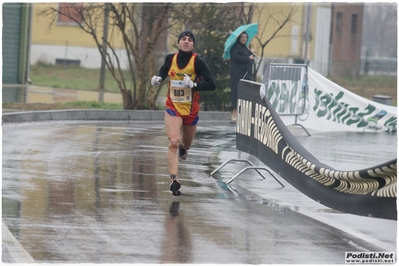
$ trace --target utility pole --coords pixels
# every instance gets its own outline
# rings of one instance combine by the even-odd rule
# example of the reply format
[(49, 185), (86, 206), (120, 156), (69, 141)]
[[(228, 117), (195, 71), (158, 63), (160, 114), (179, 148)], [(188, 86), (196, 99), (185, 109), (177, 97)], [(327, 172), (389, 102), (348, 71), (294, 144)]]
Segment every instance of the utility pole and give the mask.
[(103, 56), (102, 56), (100, 72), (99, 90), (100, 88), (99, 97), (99, 102), (103, 102), (104, 87), (105, 79), (105, 58), (106, 54), (107, 44), (106, 40), (108, 39), (108, 23), (109, 11), (110, 3), (105, 3), (104, 16), (103, 38), (102, 49)]
[(310, 32), (309, 34), (310, 20), (311, 13), (310, 15), (311, 9), (311, 3), (308, 3), (307, 15), (306, 30), (306, 40), (305, 51), (304, 62), (307, 66), (308, 52), (309, 42), (309, 38)]

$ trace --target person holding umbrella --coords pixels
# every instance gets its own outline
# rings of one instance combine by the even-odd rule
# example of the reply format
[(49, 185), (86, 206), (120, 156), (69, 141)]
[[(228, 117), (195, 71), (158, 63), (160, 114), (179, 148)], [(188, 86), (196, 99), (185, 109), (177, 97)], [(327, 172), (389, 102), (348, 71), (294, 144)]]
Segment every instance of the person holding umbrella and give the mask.
[(231, 64), (230, 75), (231, 83), (232, 117), (232, 123), (236, 123), (237, 107), (237, 90), (238, 84), (240, 79), (252, 80), (252, 65), (254, 61), (255, 57), (255, 53), (248, 48), (250, 43), (253, 39), (258, 33), (259, 23), (252, 23), (239, 26), (235, 31), (231, 33), (225, 43), (223, 57), (224, 60), (228, 60), (231, 59)]
[(230, 71), (231, 91), (231, 99), (232, 115), (231, 117), (232, 123), (236, 123), (237, 109), (237, 96), (238, 84), (240, 79), (252, 80), (252, 71), (253, 61), (255, 58), (255, 52), (247, 47), (248, 36), (246, 32), (242, 32), (238, 37), (235, 44), (232, 47), (230, 51), (231, 67)]
[(178, 180), (178, 156), (184, 161), (187, 157), (187, 150), (189, 150), (195, 135), (197, 125), (199, 118), (198, 114), (200, 107), (199, 103), (200, 91), (212, 91), (216, 89), (216, 84), (207, 64), (202, 58), (193, 52), (196, 42), (196, 37), (193, 32), (189, 30), (185, 30), (178, 35), (178, 52), (166, 55), (164, 63), (156, 76), (151, 77), (151, 86), (157, 86), (168, 77), (169, 77), (164, 120), (166, 134), (169, 140), (167, 158), (171, 182), (170, 189), (175, 197), (180, 195), (180, 184)]

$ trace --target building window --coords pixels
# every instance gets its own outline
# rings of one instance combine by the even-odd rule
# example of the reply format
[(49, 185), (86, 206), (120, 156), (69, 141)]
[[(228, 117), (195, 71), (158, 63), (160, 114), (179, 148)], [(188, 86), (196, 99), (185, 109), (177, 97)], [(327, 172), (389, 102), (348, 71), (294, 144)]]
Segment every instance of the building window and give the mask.
[(59, 3), (58, 9), (59, 8), (58, 22), (68, 24), (76, 24), (76, 22), (82, 23), (83, 19), (83, 3), (69, 3), (63, 2), (65, 3)]
[(357, 33), (357, 28), (358, 14), (352, 14), (351, 29), (351, 33), (352, 35), (356, 35)]
[(336, 21), (336, 32), (338, 33), (342, 33), (342, 26), (343, 14), (341, 12), (337, 12)]

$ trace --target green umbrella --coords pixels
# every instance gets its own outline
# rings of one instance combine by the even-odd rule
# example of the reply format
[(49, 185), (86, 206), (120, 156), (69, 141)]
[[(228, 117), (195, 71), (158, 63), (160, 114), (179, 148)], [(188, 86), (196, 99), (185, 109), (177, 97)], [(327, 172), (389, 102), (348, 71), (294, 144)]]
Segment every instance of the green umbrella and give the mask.
[(249, 44), (258, 32), (258, 28), (259, 24), (258, 23), (254, 23), (252, 24), (248, 24), (239, 26), (234, 32), (233, 31), (227, 40), (226, 39), (224, 50), (223, 59), (226, 60), (230, 59), (230, 50), (236, 41), (238, 37), (241, 33), (246, 32), (248, 36), (248, 39), (246, 43), (246, 46), (250, 45)]

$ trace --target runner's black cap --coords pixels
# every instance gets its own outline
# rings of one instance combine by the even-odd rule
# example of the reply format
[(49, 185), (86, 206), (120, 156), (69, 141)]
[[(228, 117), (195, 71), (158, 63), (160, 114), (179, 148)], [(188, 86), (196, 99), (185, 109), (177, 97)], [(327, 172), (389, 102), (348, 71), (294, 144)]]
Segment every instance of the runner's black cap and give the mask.
[(184, 30), (186, 31), (181, 32), (178, 37), (178, 43), (182, 37), (186, 36), (190, 37), (193, 41), (193, 46), (195, 46), (196, 39), (195, 35), (192, 31), (188, 30)]

